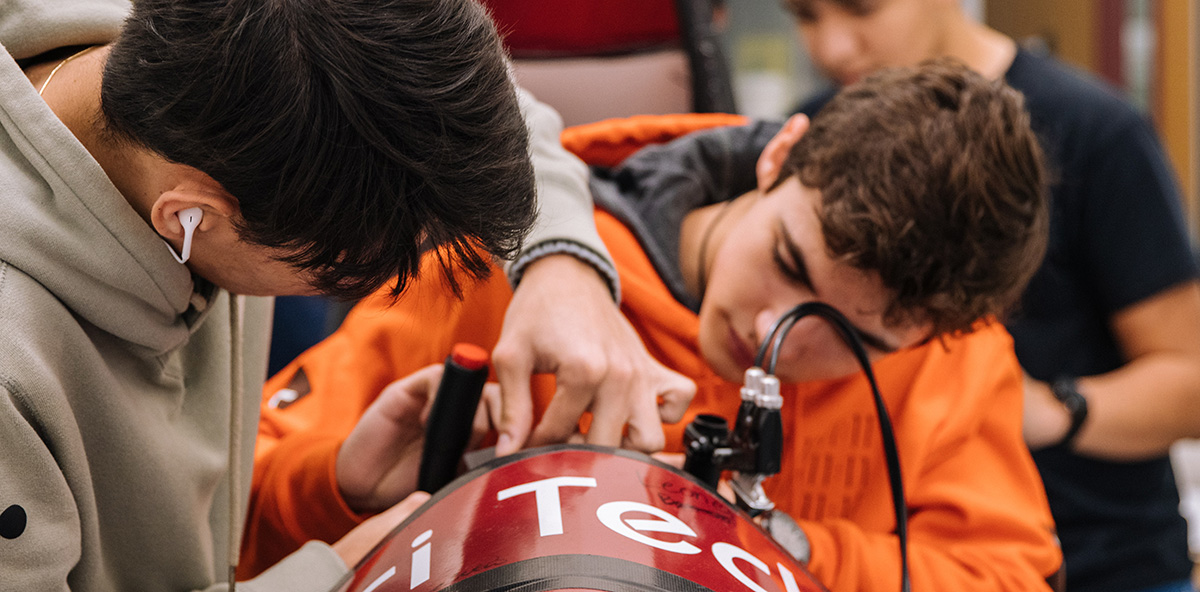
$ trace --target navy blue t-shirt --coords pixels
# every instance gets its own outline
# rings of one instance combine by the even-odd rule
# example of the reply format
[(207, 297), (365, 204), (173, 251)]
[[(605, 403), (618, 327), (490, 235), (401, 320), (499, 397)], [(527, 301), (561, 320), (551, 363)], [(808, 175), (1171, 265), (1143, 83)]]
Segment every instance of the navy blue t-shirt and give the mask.
[[(1052, 182), (1050, 240), (1046, 259), (1024, 294), (1019, 310), (1008, 322), (1022, 367), (1033, 377), (1044, 381), (1105, 373), (1126, 363), (1108, 323), (1113, 313), (1198, 276), (1188, 239), (1177, 186), (1156, 136), (1147, 121), (1109, 89), (1054, 60), (1019, 50), (1006, 76), (1007, 83), (1024, 93), (1032, 124), (1047, 155)], [(1188, 579), (1192, 568), (1187, 552), (1186, 525), (1178, 510), (1178, 492), (1167, 455), (1142, 462), (1111, 462), (1075, 454), (1058, 446), (1035, 452), (1065, 552), (1068, 588), (1073, 592), (1127, 591)], [(811, 116), (832, 97), (832, 90), (805, 103), (800, 110)]]

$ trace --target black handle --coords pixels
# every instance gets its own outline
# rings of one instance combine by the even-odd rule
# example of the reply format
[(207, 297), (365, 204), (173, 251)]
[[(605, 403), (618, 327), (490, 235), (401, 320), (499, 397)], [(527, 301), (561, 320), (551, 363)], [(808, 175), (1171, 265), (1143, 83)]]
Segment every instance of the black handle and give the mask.
[(426, 428), (426, 434), (418, 480), (418, 489), (432, 494), (450, 482), (457, 476), (459, 464), (469, 442), (472, 426), (483, 388), (488, 376), (487, 353), (480, 348), (467, 344), (457, 344), (446, 360), (444, 373), (436, 394)]

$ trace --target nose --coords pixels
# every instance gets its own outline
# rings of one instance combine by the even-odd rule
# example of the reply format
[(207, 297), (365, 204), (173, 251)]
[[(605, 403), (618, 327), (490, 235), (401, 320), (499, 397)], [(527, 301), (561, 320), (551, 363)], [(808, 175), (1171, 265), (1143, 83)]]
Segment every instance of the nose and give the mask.
[(852, 63), (859, 51), (859, 42), (851, 24), (839, 15), (831, 13), (810, 24), (801, 24), (800, 29), (811, 57), (827, 73), (836, 74)]
[(786, 310), (776, 310), (772, 308), (763, 310), (758, 313), (754, 320), (754, 344), (757, 354), (757, 349), (761, 349), (764, 340), (770, 337), (769, 332), (774, 323), (779, 319)]

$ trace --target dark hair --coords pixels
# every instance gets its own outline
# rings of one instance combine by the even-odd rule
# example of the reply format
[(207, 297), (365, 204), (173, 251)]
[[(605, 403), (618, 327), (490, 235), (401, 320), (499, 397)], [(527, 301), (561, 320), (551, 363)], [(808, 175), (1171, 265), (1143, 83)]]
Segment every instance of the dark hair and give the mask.
[(105, 66), (101, 95), (104, 126), (115, 138), (132, 142), (209, 175), (238, 200), (241, 212), (238, 231), (244, 241), (284, 250), (279, 258), (307, 274), (316, 288), (344, 299), (363, 296), (398, 275), (397, 295), (419, 268), (422, 244), (436, 248), (447, 280), (457, 294), (456, 266), (477, 279), (487, 275), (490, 255), (505, 257), (516, 253), (535, 216), (535, 193), (527, 133), (497, 34), (486, 12), (472, 0), (137, 0)]
[(829, 254), (859, 269), (878, 272), (893, 298), (883, 316), (887, 322), (929, 321), (935, 334), (968, 331), (981, 316), (1005, 314), (1015, 303), (1045, 254), (1048, 230), (1047, 190), (1042, 151), (1031, 127), (1021, 94), (1001, 81), (989, 81), (953, 59), (940, 58), (911, 69), (885, 70), (843, 90), (813, 119), (811, 127), (786, 158), (778, 183), (795, 174), (804, 185), (821, 190), (820, 222)]

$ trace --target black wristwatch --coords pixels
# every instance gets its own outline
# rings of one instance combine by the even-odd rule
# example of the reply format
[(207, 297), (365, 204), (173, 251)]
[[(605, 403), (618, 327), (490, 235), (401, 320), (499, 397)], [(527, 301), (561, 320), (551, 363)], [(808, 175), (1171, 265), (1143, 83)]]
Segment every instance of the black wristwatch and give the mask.
[(1088, 406), (1086, 398), (1078, 391), (1075, 380), (1071, 378), (1060, 378), (1051, 383), (1050, 387), (1055, 398), (1063, 404), (1070, 414), (1071, 423), (1063, 437), (1055, 446), (1070, 446), (1085, 422), (1088, 414)]

